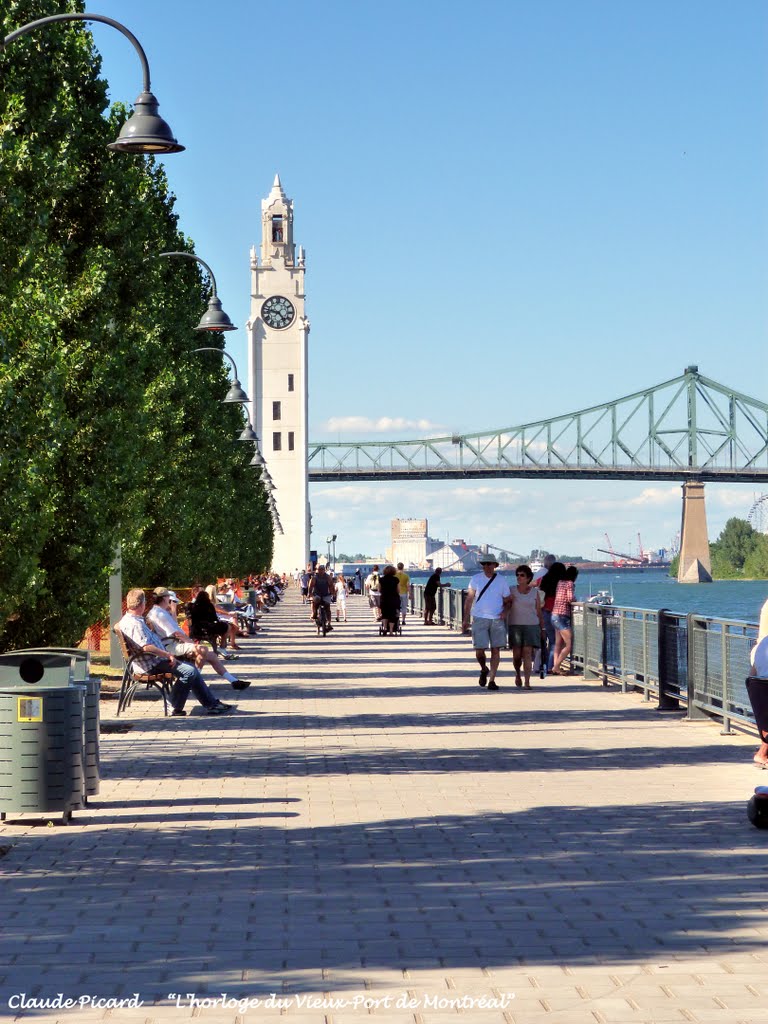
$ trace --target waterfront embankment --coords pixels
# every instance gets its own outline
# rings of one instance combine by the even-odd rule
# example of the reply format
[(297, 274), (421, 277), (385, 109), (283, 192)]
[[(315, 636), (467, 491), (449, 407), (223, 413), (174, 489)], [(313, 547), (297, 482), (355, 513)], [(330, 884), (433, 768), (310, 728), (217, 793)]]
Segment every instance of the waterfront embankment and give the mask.
[[(745, 818), (745, 801), (761, 775), (751, 766), (752, 738), (657, 712), (640, 697), (576, 678), (558, 678), (523, 692), (509, 685), (510, 663), (503, 654), (499, 693), (479, 689), (469, 638), (409, 621), (402, 637), (380, 637), (363, 598), (349, 599), (349, 622), (318, 638), (303, 607), (291, 591), (238, 662), (238, 674), (252, 680), (235, 716), (164, 719), (157, 703), (139, 697), (118, 724), (130, 731), (103, 735), (101, 791), (66, 830), (30, 820), (0, 824), (1, 844), (12, 847), (3, 860), (0, 1005), (37, 1024), (89, 1024), (104, 1017), (97, 1000), (141, 998), (142, 1007), (116, 1011), (115, 1020), (231, 1024), (288, 1019), (307, 1024), (332, 1024), (445, 1024), (460, 1011), (477, 1024), (644, 1024), (673, 1021), (762, 1024), (768, 1017), (768, 936), (760, 871), (766, 840)], [(54, 997), (92, 998), (74, 1013), (20, 1008), (19, 997)], [(114, 704), (103, 703), (105, 725), (115, 726)]]

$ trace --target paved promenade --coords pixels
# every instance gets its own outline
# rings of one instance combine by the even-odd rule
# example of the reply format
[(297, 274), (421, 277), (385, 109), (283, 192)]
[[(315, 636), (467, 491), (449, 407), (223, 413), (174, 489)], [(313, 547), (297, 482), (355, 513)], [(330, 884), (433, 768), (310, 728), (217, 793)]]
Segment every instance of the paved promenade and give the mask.
[[(498, 694), (480, 689), (468, 639), (412, 621), (402, 637), (380, 639), (360, 598), (350, 598), (350, 622), (317, 639), (293, 590), (271, 615), (236, 667), (254, 681), (233, 716), (164, 719), (159, 704), (139, 699), (122, 719), (131, 730), (102, 736), (103, 783), (100, 795), (65, 828), (30, 820), (0, 825), (0, 844), (13, 847), (1, 860), (0, 1020), (141, 1022), (202, 1020), (234, 1024), (282, 1020), (304, 1024), (649, 1024), (653, 1022), (768, 1023), (768, 835), (746, 821), (745, 802), (755, 785), (768, 779), (750, 764), (755, 743), (747, 736), (721, 736), (717, 726), (659, 714), (639, 697), (564, 677), (523, 692), (510, 685), (511, 660), (504, 658)], [(141, 1006), (41, 1008), (36, 1000), (130, 1000), (136, 992)], [(103, 721), (113, 724), (116, 703), (104, 701)], [(225, 701), (233, 691), (215, 687)]]

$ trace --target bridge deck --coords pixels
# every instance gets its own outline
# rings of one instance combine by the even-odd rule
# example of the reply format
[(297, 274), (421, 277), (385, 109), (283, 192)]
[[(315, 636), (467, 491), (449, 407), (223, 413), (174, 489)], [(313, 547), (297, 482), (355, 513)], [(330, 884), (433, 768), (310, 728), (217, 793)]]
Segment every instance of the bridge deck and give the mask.
[[(467, 641), (445, 630), (408, 623), (404, 637), (379, 638), (360, 597), (350, 599), (351, 621), (325, 639), (315, 638), (294, 593), (265, 620), (267, 629), (237, 666), (257, 682), (238, 698), (242, 713), (224, 718), (162, 719), (157, 704), (137, 700), (125, 718), (133, 730), (103, 737), (103, 790), (69, 829), (5, 823), (0, 842), (15, 845), (3, 860), (1, 1006), (14, 994), (118, 997), (140, 992), (143, 1008), (114, 1010), (113, 1019), (130, 1022), (192, 1019), (189, 996), (263, 1000), (244, 1015), (234, 1006), (196, 1007), (195, 1017), (220, 1022), (278, 1020), (268, 994), (284, 999), (285, 1020), (318, 1023), (439, 1024), (464, 1019), (479, 1024), (600, 1024), (680, 1021), (763, 1024), (768, 1017), (768, 955), (764, 857), (768, 835), (749, 826), (743, 806), (754, 785), (768, 778), (751, 767), (752, 739), (720, 736), (716, 726), (662, 717), (640, 699), (566, 677), (522, 692), (508, 685), (510, 662), (502, 663), (501, 693), (481, 691)], [(93, 1021), (95, 1012), (28, 1010), (36, 1021)], [(297, 996), (342, 1000), (334, 1009), (300, 1003)], [(374, 1011), (354, 1002), (355, 997), (385, 1000)], [(461, 1017), (449, 1001), (467, 997)]]

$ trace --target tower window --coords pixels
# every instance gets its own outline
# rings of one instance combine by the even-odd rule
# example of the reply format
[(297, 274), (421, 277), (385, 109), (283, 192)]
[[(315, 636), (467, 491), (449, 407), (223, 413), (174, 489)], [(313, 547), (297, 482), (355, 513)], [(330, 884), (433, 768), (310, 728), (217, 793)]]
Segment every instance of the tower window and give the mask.
[(283, 242), (284, 238), (283, 219), (282, 215), (274, 215), (272, 218), (272, 242)]
[(273, 432), (273, 452), (281, 451), (281, 432)]
[(288, 374), (288, 381), (287, 379), (288, 387), (288, 392), (294, 392), (294, 374), (290, 373), (292, 374)]
[(273, 420), (277, 421), (281, 420), (281, 401), (273, 401)]
[(294, 441), (295, 435), (293, 431), (288, 431), (288, 451), (294, 451)]

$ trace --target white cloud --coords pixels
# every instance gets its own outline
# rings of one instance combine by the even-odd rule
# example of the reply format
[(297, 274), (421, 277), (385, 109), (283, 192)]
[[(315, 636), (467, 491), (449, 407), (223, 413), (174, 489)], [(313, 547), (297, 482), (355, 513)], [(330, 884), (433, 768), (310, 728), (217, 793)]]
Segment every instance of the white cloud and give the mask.
[(323, 430), (328, 433), (343, 433), (360, 435), (374, 433), (400, 433), (408, 431), (418, 431), (420, 435), (445, 433), (445, 427), (425, 419), (412, 420), (400, 417), (381, 417), (374, 419), (362, 416), (348, 416), (344, 417), (331, 417), (324, 426)]
[[(428, 517), (430, 534), (441, 539), (462, 537), (469, 543), (491, 542), (524, 553), (535, 547), (602, 558), (596, 548), (605, 546), (606, 530), (617, 550), (636, 551), (638, 531), (646, 548), (668, 547), (680, 527), (681, 487), (675, 483), (647, 484), (641, 487), (631, 482), (583, 481), (499, 480), (476, 479), (462, 482), (442, 480), (324, 482), (310, 485), (315, 539), (334, 531), (344, 538), (343, 550), (365, 550), (379, 554), (390, 542), (390, 523), (393, 518)], [(706, 495), (710, 538), (714, 541), (731, 515), (745, 517), (754, 498), (753, 485), (707, 484)]]
[(635, 506), (647, 506), (674, 505), (679, 506), (681, 502), (681, 491), (679, 486), (672, 485), (668, 487), (652, 487), (643, 489), (640, 495), (631, 499), (628, 503)]

